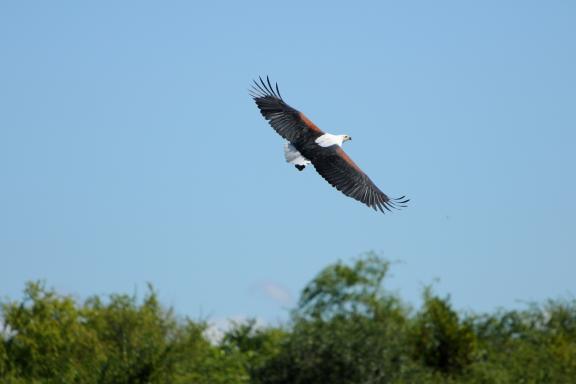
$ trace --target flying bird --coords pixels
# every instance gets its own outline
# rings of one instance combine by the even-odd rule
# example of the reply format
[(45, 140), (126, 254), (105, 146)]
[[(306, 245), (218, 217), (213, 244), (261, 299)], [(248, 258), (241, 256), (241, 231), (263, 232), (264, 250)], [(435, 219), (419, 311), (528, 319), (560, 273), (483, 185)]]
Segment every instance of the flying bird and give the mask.
[(277, 133), (285, 139), (284, 152), (286, 161), (301, 171), (308, 165), (312, 164), (318, 173), (331, 185), (346, 195), (359, 201), (371, 208), (382, 212), (389, 211), (393, 208), (405, 207), (409, 200), (403, 196), (392, 200), (374, 184), (371, 180), (352, 160), (342, 149), (343, 143), (352, 139), (349, 135), (336, 135), (324, 132), (301, 112), (285, 103), (280, 93), (277, 82), (274, 88), (268, 77), (264, 80), (260, 77), (259, 82), (255, 80), (250, 93), (263, 116)]

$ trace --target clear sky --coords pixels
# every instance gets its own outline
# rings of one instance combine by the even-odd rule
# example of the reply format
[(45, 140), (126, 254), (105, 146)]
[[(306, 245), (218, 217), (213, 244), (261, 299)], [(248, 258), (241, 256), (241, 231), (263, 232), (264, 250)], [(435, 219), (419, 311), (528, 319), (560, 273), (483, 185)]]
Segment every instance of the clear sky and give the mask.
[[(182, 314), (220, 319), (253, 315), (270, 322), (285, 318), (305, 284), (325, 265), (373, 250), (396, 262), (386, 286), (417, 306), (422, 286), (438, 279), (437, 292), (450, 294), (457, 309), (482, 311), (519, 306), (521, 302), (576, 294), (576, 3), (572, 1), (433, 1), (323, 2), (301, 1), (122, 1), (13, 1), (0, 4), (0, 296), (19, 298), (26, 281), (41, 279), (62, 292), (77, 295), (142, 292), (149, 281), (159, 290), (161, 299)], [(347, 133), (354, 138), (344, 148), (386, 194), (411, 197), (410, 208), (388, 215), (378, 214), (334, 190), (311, 169), (299, 172), (284, 162), (281, 139), (262, 118), (246, 90), (257, 75), (268, 75), (279, 84), (284, 99), (330, 133)]]

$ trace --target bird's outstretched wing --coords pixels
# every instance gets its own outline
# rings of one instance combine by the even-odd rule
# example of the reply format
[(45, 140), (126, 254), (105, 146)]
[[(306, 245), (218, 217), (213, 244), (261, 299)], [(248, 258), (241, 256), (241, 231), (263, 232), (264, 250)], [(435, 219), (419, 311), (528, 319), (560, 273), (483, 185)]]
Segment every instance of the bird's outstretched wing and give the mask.
[(259, 81), (255, 81), (250, 93), (265, 119), (267, 120), (277, 133), (287, 140), (293, 143), (298, 141), (309, 135), (318, 136), (325, 133), (308, 119), (304, 114), (285, 103), (280, 94), (277, 83), (274, 88), (267, 76), (266, 83), (260, 76)]
[(382, 212), (389, 211), (393, 208), (403, 208), (409, 200), (405, 196), (395, 199), (391, 199), (376, 186), (370, 179), (352, 160), (343, 150), (339, 145), (332, 146), (318, 149), (318, 155), (311, 159), (315, 168), (320, 175), (334, 187), (346, 195), (355, 199), (374, 209)]

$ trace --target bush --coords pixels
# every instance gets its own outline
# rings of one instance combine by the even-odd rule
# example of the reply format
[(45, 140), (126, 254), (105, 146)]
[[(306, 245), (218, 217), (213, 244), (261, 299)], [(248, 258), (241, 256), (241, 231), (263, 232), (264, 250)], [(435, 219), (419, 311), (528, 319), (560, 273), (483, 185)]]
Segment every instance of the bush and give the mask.
[(432, 295), (431, 290), (427, 288), (424, 294), (424, 302), (422, 310), (416, 316), (411, 333), (413, 349), (412, 353), (414, 357), (427, 367), (444, 374), (461, 374), (474, 362), (477, 341), (471, 323), (467, 321), (460, 321), (458, 314), (451, 307), (448, 298), (443, 299)]
[(340, 262), (325, 267), (303, 290), (298, 307), (293, 310), (290, 322), (284, 327), (260, 327), (253, 321), (235, 324), (217, 344), (204, 337), (207, 323), (175, 316), (172, 310), (161, 305), (152, 286), (142, 299), (128, 295), (112, 295), (106, 298), (92, 297), (82, 303), (69, 296), (61, 295), (37, 282), (27, 284), (22, 300), (0, 302), (0, 318), (3, 322), (0, 338), (0, 382), (8, 384), (94, 383), (257, 384), (289, 383), (293, 384), (424, 383), (570, 383), (576, 376), (576, 300), (550, 301), (542, 305), (534, 304), (523, 310), (504, 310), (488, 314), (460, 314), (451, 307), (450, 300), (433, 295), (431, 289), (425, 288), (423, 306), (415, 313), (397, 295), (386, 291), (383, 286), (390, 264), (374, 254), (368, 254), (348, 264)]

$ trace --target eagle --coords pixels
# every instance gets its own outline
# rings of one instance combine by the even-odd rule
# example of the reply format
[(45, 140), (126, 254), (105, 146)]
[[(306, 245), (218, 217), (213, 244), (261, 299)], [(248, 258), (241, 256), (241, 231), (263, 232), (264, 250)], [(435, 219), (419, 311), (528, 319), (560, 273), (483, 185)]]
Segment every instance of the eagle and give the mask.
[(352, 160), (342, 149), (343, 143), (352, 139), (349, 135), (336, 135), (324, 132), (301, 112), (284, 102), (276, 82), (274, 88), (267, 75), (265, 82), (260, 76), (259, 82), (255, 80), (249, 92), (263, 116), (277, 133), (285, 139), (284, 152), (286, 161), (302, 171), (307, 165), (312, 164), (318, 173), (330, 184), (345, 195), (359, 201), (367, 206), (383, 213), (393, 208), (398, 209), (404, 207), (409, 200), (404, 196), (392, 199), (379, 189), (371, 180)]

